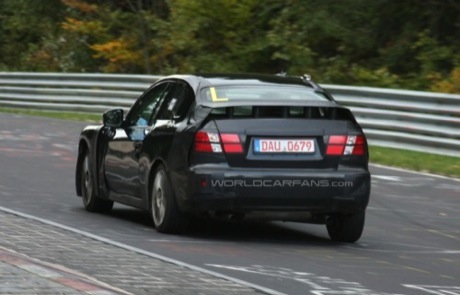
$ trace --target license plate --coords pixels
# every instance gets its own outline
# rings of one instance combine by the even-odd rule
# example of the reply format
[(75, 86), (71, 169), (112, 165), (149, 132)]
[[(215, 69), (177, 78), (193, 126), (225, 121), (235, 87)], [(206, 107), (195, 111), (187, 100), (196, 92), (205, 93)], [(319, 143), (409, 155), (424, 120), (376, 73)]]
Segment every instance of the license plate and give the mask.
[(254, 152), (259, 153), (315, 153), (315, 148), (314, 139), (254, 139)]

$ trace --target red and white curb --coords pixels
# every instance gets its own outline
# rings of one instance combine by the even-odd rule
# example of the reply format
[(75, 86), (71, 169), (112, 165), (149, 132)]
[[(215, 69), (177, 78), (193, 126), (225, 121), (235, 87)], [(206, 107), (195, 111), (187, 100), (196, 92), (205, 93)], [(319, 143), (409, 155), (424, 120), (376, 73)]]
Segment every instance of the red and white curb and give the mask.
[(35, 259), (8, 249), (0, 247), (0, 261), (12, 266), (22, 269), (37, 276), (62, 285), (77, 291), (88, 294), (97, 295), (132, 295), (132, 293), (113, 287), (94, 278), (59, 265), (54, 264)]
[[(288, 295), (285, 293), (281, 292), (236, 278), (220, 273), (174, 259), (152, 252), (147, 251), (103, 237), (68, 226), (49, 220), (0, 206), (0, 211), (31, 220), (35, 221), (58, 228), (87, 237), (91, 239), (129, 251), (143, 255), (182, 267), (215, 277), (230, 281), (245, 287), (251, 288), (265, 294), (274, 295)], [(120, 294), (130, 294), (125, 291)]]

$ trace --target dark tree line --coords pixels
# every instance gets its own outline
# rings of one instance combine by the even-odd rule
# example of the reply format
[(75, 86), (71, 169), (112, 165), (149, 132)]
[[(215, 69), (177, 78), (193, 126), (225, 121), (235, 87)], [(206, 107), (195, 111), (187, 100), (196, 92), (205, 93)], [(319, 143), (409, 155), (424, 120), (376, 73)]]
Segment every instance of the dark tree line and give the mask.
[(51, 0), (41, 1), (19, 0), (1, 0), (0, 5), (0, 71), (98, 72), (121, 73), (145, 73), (158, 74), (202, 72), (250, 72), (273, 73), (284, 70), (291, 74), (311, 73), (322, 83), (348, 84), (417, 89), (460, 93), (460, 0), (269, 0)]

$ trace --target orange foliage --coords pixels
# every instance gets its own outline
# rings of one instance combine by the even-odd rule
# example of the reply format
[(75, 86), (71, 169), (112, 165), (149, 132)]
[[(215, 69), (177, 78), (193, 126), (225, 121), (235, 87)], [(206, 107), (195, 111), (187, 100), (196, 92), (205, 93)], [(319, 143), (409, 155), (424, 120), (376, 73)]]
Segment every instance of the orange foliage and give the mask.
[(131, 65), (140, 64), (142, 59), (141, 53), (133, 49), (133, 41), (124, 38), (120, 38), (120, 39), (109, 41), (105, 43), (91, 45), (90, 48), (96, 52), (92, 57), (105, 59), (110, 62), (103, 68), (107, 72), (117, 72), (124, 71), (125, 68)]
[(449, 93), (455, 93), (460, 94), (460, 67), (458, 67), (453, 69), (449, 77), (448, 78), (437, 82), (431, 87), (431, 91)]
[(78, 20), (74, 18), (66, 17), (64, 22), (61, 24), (62, 28), (66, 30), (71, 31), (79, 32), (84, 25), (85, 23), (82, 21)]
[(78, 20), (74, 18), (68, 17), (66, 17), (64, 22), (60, 26), (65, 30), (78, 33), (86, 34), (88, 35), (93, 34), (93, 35), (101, 32), (104, 31), (103, 24), (99, 21), (84, 21)]
[(97, 5), (87, 3), (87, 2), (79, 0), (61, 0), (63, 4), (71, 8), (73, 8), (80, 11), (84, 13), (91, 13), (96, 11), (97, 9)]
[(59, 71), (61, 70), (59, 66), (59, 60), (54, 57), (53, 53), (51, 48), (45, 46), (45, 47), (39, 49), (25, 56), (25, 60), (30, 66), (29, 70), (34, 71)]

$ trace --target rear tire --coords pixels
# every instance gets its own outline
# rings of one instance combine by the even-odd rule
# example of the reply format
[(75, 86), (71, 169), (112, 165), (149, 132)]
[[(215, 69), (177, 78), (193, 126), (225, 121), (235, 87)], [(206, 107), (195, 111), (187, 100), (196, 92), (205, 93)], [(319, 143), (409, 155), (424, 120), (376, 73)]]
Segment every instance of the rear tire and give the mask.
[(347, 215), (333, 215), (327, 220), (326, 224), (327, 230), (331, 240), (341, 242), (347, 242), (352, 243), (357, 241), (361, 236), (364, 228), (365, 220), (365, 210)]
[(166, 171), (163, 166), (160, 165), (156, 170), (151, 192), (151, 213), (154, 224), (158, 232), (165, 233), (180, 233), (186, 230), (188, 223), (188, 219), (178, 209), (173, 191), (168, 177)]
[(107, 212), (111, 210), (113, 206), (114, 202), (109, 200), (104, 200), (97, 197), (95, 193), (96, 188), (94, 187), (93, 176), (90, 159), (88, 153), (85, 153), (83, 160), (81, 171), (81, 189), (83, 204), (86, 210), (90, 212)]

